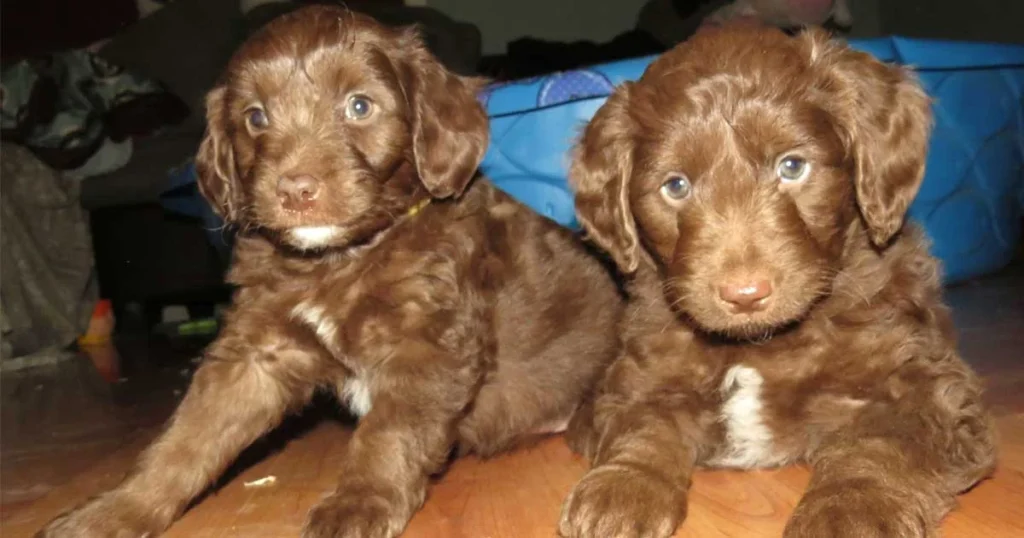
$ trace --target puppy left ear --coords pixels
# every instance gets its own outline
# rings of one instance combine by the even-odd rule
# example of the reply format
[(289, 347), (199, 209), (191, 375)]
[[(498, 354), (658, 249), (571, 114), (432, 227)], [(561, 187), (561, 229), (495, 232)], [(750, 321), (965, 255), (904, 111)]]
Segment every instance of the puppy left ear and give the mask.
[(232, 223), (238, 219), (242, 204), (238, 173), (235, 165), (234, 154), (228, 132), (226, 102), (225, 97), (227, 90), (225, 86), (218, 86), (207, 94), (206, 101), (207, 127), (196, 156), (195, 163), (197, 174), (197, 184), (200, 192), (210, 203), (215, 212), (228, 223)]
[(910, 71), (900, 67), (883, 63), (866, 53), (856, 51), (830, 39), (824, 31), (807, 31), (801, 38), (808, 47), (812, 63), (824, 68), (825, 77), (822, 84), (831, 95), (838, 97), (833, 113), (840, 122), (847, 145), (855, 161), (855, 187), (858, 204), (872, 242), (879, 247), (885, 246), (902, 227), (907, 210), (916, 196), (923, 179), (932, 122), (931, 101)]
[(419, 177), (433, 197), (442, 198), (460, 195), (474, 176), (487, 148), (489, 139), (489, 124), (484, 110), (477, 98), (477, 92), (484, 84), (483, 79), (463, 77), (450, 72), (427, 50), (416, 28), (407, 28), (401, 35), (403, 60), (397, 63), (396, 68), (410, 112), (413, 158)]

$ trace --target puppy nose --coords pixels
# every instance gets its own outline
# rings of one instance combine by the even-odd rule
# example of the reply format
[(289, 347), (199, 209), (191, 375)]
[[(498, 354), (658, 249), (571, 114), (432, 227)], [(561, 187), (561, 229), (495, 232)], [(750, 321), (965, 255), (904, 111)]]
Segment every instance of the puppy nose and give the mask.
[(277, 192), (283, 207), (290, 210), (302, 211), (311, 208), (319, 193), (320, 185), (319, 180), (309, 174), (293, 175), (289, 175), (281, 176), (278, 181), (277, 188)]
[(765, 279), (758, 279), (745, 281), (733, 282), (719, 286), (718, 292), (721, 299), (730, 304), (739, 312), (752, 312), (762, 310), (767, 306), (767, 298), (771, 296), (773, 289), (771, 283)]

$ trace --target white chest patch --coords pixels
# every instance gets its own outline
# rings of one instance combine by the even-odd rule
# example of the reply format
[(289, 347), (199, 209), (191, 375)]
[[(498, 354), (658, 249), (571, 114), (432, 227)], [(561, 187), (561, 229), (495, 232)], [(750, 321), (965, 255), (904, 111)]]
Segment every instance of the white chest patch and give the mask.
[(723, 394), (727, 395), (721, 410), (721, 420), (726, 429), (725, 447), (707, 463), (712, 466), (747, 468), (782, 464), (782, 458), (773, 452), (773, 434), (763, 421), (763, 406), (761, 398), (761, 390), (764, 379), (756, 369), (738, 364), (726, 373), (720, 388)]
[(345, 379), (345, 381), (342, 387), (341, 396), (353, 414), (360, 418), (366, 415), (372, 409), (372, 402), (370, 390), (367, 384), (362, 380), (356, 377)]
[[(304, 301), (296, 305), (291, 312), (291, 318), (300, 322), (311, 328), (322, 345), (332, 353), (338, 354), (338, 345), (337, 341), (338, 325), (323, 306)], [(372, 406), (372, 400), (369, 386), (361, 378), (354, 376), (346, 379), (342, 384), (339, 391), (339, 397), (357, 417), (363, 417), (369, 412)]]
[(306, 324), (314, 331), (321, 343), (329, 350), (334, 351), (336, 342), (335, 340), (337, 333), (337, 325), (334, 320), (328, 315), (323, 306), (315, 305), (307, 301), (298, 304), (291, 310), (291, 317)]

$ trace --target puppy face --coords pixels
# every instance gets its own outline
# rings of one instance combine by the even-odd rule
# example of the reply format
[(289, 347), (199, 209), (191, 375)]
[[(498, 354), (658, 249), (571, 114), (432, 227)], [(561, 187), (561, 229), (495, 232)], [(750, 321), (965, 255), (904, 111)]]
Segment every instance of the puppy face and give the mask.
[(626, 272), (633, 272), (645, 258), (661, 270), (669, 302), (703, 329), (740, 338), (758, 337), (800, 319), (830, 288), (842, 270), (846, 245), (867, 235), (881, 249), (902, 226), (904, 214), (922, 179), (930, 116), (928, 99), (904, 72), (832, 42), (821, 32), (808, 32), (793, 39), (768, 28), (734, 27), (708, 30), (654, 62), (639, 82), (619, 88), (586, 129), (572, 168), (579, 217), (596, 242), (607, 249)]
[(473, 176), (487, 145), (487, 118), (474, 96), (479, 84), (447, 72), (427, 51), (413, 30), (391, 30), (363, 16), (336, 7), (316, 6), (296, 11), (271, 23), (242, 46), (229, 64), (221, 85), (208, 94), (208, 130), (197, 157), (200, 189), (226, 221), (260, 230), (292, 248), (309, 249), (341, 247), (367, 240), (426, 198), (459, 195)]

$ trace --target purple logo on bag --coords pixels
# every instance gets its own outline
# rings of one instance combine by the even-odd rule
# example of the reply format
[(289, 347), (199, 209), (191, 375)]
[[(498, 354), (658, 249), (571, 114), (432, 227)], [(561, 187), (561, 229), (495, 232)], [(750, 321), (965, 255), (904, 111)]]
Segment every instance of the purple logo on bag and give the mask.
[(587, 70), (577, 70), (551, 75), (543, 84), (539, 92), (537, 106), (546, 106), (555, 105), (578, 99), (607, 96), (614, 90), (614, 86), (610, 80), (601, 73)]
[(481, 90), (477, 95), (477, 99), (481, 106), (482, 106), (486, 109), (491, 95), (497, 88), (493, 86), (488, 86)]

